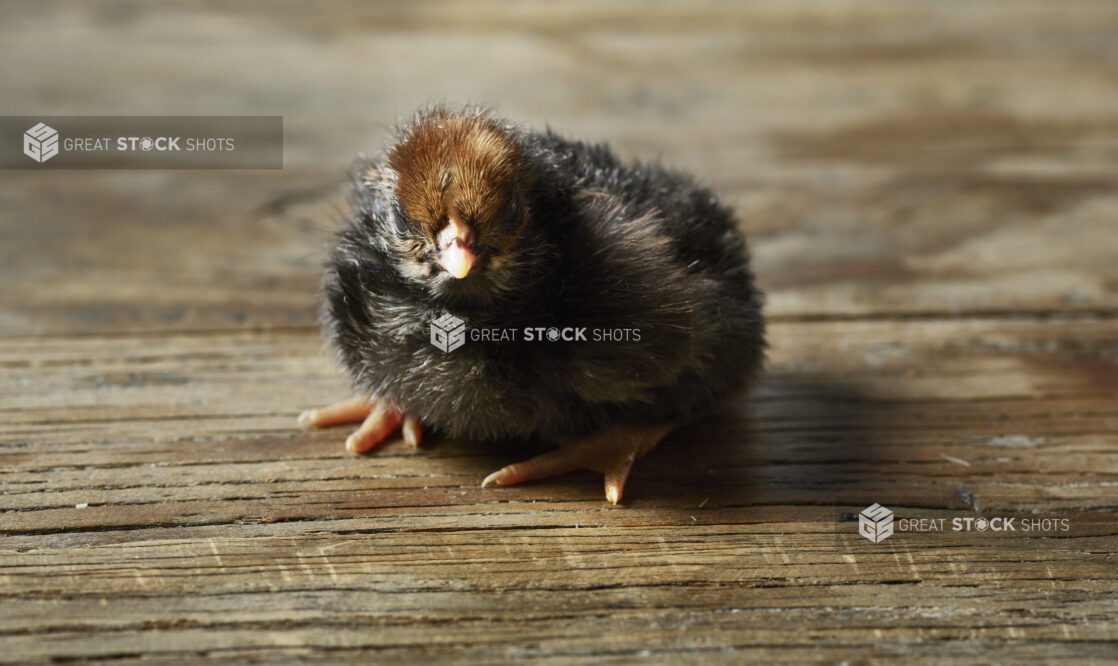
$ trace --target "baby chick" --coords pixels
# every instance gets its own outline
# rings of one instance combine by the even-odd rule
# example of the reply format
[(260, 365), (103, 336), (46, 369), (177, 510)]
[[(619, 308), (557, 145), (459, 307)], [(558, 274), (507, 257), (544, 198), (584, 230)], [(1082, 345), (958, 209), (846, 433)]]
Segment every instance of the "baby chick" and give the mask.
[[(369, 451), (401, 426), (404, 440), (418, 445), (424, 426), (456, 439), (554, 442), (555, 449), (492, 473), (482, 484), (509, 485), (587, 468), (604, 474), (606, 499), (617, 504), (633, 462), (672, 430), (744, 389), (762, 365), (764, 344), (761, 299), (750, 272), (745, 242), (729, 209), (688, 177), (656, 166), (621, 162), (607, 147), (565, 139), (551, 132), (534, 132), (497, 118), (485, 109), (433, 107), (419, 112), (377, 160), (360, 158), (351, 172), (350, 213), (324, 275), (323, 328), (358, 391), (356, 398), (301, 414), (300, 423), (317, 426), (361, 421), (345, 444), (352, 453)], [(465, 322), (469, 334), (464, 345), (449, 352), (430, 344), (432, 322), (448, 314)]]

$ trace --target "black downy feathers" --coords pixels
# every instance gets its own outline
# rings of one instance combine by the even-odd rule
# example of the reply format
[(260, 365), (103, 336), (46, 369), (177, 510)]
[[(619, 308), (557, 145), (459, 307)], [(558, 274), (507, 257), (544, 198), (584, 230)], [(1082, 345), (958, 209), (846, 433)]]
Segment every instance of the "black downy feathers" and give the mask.
[[(762, 365), (764, 344), (761, 299), (748, 266), (747, 247), (730, 210), (687, 176), (650, 165), (621, 163), (608, 148), (523, 129), (475, 108), (451, 110), (437, 106), (420, 112), (378, 159), (361, 159), (353, 166), (349, 215), (324, 276), (323, 328), (359, 393), (377, 396), (447, 436), (476, 440), (563, 439), (619, 424), (679, 424), (692, 419), (745, 388)], [(467, 276), (459, 280), (439, 267), (437, 229), (449, 219), (460, 219), (470, 230), (477, 261)], [(431, 323), (446, 312), (464, 321), (469, 333), (464, 346), (447, 353), (429, 343)], [(551, 328), (568, 335), (582, 339), (547, 339)]]

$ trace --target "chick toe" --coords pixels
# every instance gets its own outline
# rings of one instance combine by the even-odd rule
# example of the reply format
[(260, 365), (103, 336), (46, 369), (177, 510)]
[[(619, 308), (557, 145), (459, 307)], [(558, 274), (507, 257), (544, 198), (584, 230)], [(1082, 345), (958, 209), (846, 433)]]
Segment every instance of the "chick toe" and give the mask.
[(368, 396), (357, 396), (334, 403), (325, 407), (303, 411), (298, 418), (298, 423), (303, 426), (314, 427), (323, 427), (360, 421), (367, 417), (373, 409), (373, 403)]
[(522, 462), (509, 465), (487, 476), (482, 483), (483, 488), (492, 484), (504, 486), (561, 475), (577, 469), (589, 469), (603, 474), (606, 500), (616, 505), (620, 500), (629, 474), (636, 459), (651, 449), (672, 429), (668, 426), (651, 428), (638, 428), (617, 426), (562, 443), (559, 448)]
[(352, 453), (365, 453), (384, 441), (390, 433), (398, 427), (404, 419), (404, 415), (388, 406), (383, 402), (375, 402), (373, 408), (357, 430), (346, 439), (346, 449)]

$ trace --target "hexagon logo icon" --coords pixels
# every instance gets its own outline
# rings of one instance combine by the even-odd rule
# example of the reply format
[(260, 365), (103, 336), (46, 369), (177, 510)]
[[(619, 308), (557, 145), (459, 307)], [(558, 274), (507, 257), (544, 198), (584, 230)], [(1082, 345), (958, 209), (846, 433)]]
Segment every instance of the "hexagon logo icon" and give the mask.
[(859, 513), (859, 533), (874, 543), (879, 543), (892, 535), (894, 531), (893, 518), (893, 512), (879, 504), (875, 503)]
[(430, 330), (430, 340), (431, 344), (445, 353), (451, 352), (465, 344), (465, 324), (462, 320), (448, 313), (444, 313), (441, 317), (432, 322)]
[(37, 162), (43, 163), (59, 153), (59, 136), (57, 130), (41, 122), (24, 132), (23, 153)]

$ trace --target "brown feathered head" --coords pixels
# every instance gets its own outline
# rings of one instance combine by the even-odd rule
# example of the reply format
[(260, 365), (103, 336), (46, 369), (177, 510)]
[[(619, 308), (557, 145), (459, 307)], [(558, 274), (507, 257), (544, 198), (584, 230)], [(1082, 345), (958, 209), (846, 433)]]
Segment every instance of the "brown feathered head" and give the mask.
[(420, 114), (388, 151), (379, 176), (388, 179), (396, 204), (393, 208), (396, 236), (392, 249), (401, 256), (403, 272), (414, 279), (428, 279), (446, 283), (446, 277), (462, 283), (499, 282), (501, 268), (515, 259), (515, 247), (528, 219), (525, 195), (527, 173), (512, 130), (481, 110), (452, 111), (438, 108)]

